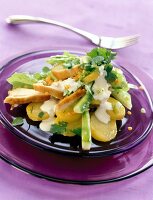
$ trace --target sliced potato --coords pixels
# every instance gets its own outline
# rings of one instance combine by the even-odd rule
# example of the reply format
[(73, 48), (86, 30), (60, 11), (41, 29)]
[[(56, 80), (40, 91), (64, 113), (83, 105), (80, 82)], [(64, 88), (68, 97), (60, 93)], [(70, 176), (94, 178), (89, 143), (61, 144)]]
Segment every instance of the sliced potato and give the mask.
[[(82, 118), (79, 119), (73, 122), (68, 122), (67, 127), (67, 132), (62, 135), (66, 136), (71, 137), (76, 135), (71, 131), (75, 129), (81, 128), (82, 124)], [(56, 118), (55, 121), (55, 123), (59, 123), (58, 118)]]
[[(107, 110), (107, 112), (110, 116), (111, 119), (116, 120), (120, 120), (124, 118), (125, 114), (125, 107), (117, 100), (111, 97), (108, 99), (108, 103), (109, 101), (112, 105), (112, 110)], [(98, 100), (93, 99), (91, 103), (91, 104), (95, 106), (99, 106), (100, 105), (100, 101)]]
[(26, 107), (26, 111), (29, 118), (34, 121), (41, 121), (49, 118), (49, 116), (47, 112), (42, 112), (40, 108), (43, 103), (31, 103)]
[(80, 69), (80, 66), (78, 65), (74, 66), (73, 68), (69, 69), (64, 68), (62, 65), (58, 65), (53, 68), (52, 69), (52, 74), (59, 80), (64, 80), (70, 77), (76, 76)]
[(57, 119), (55, 119), (59, 122), (63, 121), (68, 122), (73, 122), (81, 118), (82, 115), (74, 112), (73, 108), (74, 108), (75, 103), (71, 105), (70, 105), (65, 108), (61, 109), (58, 107), (56, 109), (56, 113)]
[(98, 120), (94, 114), (91, 117), (91, 134), (94, 139), (98, 141), (104, 142), (108, 142), (115, 138), (115, 137), (117, 133), (117, 129), (116, 122), (115, 120), (111, 120), (108, 124), (103, 123)]
[(86, 83), (86, 84), (91, 82), (97, 79), (99, 75), (100, 75), (98, 71), (94, 71), (92, 72), (83, 79), (83, 82)]
[(125, 109), (123, 105), (118, 101), (115, 99), (111, 97), (108, 99), (108, 103), (109, 101), (112, 105), (113, 110), (107, 110), (107, 112), (110, 116), (110, 118), (116, 120), (120, 120), (124, 118), (125, 114)]
[(81, 128), (82, 126), (82, 118), (79, 118), (79, 119), (72, 122), (68, 123), (67, 128), (69, 130), (78, 129), (76, 128)]

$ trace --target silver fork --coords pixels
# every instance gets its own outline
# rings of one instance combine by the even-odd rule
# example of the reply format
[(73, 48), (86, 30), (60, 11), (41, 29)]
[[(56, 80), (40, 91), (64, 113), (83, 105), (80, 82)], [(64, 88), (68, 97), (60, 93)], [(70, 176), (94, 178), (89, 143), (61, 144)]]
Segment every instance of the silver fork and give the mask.
[(12, 15), (7, 18), (6, 21), (9, 24), (18, 24), (37, 23), (43, 23), (50, 24), (54, 25), (59, 26), (72, 31), (88, 39), (93, 43), (101, 47), (104, 47), (110, 49), (118, 49), (133, 45), (138, 41), (139, 35), (134, 35), (123, 37), (115, 37), (117, 38), (112, 37), (108, 37), (100, 36), (100, 37), (96, 35), (79, 29), (63, 23), (53, 20), (43, 18), (39, 17), (28, 16), (24, 15)]

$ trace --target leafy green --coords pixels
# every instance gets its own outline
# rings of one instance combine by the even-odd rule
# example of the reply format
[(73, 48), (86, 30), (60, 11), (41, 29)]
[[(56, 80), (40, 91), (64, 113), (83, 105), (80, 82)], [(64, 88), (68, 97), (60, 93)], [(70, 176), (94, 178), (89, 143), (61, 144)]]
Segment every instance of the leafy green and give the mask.
[(105, 77), (106, 80), (110, 83), (114, 82), (117, 78), (116, 72), (113, 70), (113, 68), (112, 64), (108, 63), (110, 64), (106, 64), (104, 68), (107, 73), (107, 75)]
[(64, 65), (63, 66), (68, 69), (71, 69), (72, 67), (72, 63), (64, 63)]
[(33, 88), (33, 84), (37, 82), (37, 81), (34, 76), (27, 73), (14, 73), (12, 76), (7, 79), (8, 82), (13, 85), (13, 88)]
[(14, 126), (18, 126), (23, 124), (24, 122), (23, 123), (23, 118), (21, 117), (16, 117), (18, 118), (14, 118), (12, 122), (13, 127)]
[(113, 72), (112, 69), (113, 71), (113, 66), (111, 64), (111, 60), (115, 59), (116, 53), (111, 51), (112, 50), (108, 50), (104, 48), (98, 48), (100, 47), (96, 48), (95, 48), (88, 53), (86, 54), (92, 58), (92, 61), (91, 62), (93, 66), (99, 66), (104, 65), (104, 69), (106, 70), (107, 74), (105, 77), (106, 79), (109, 83), (115, 81), (117, 78), (116, 73)]
[(52, 65), (59, 64), (63, 64), (64, 67), (69, 69), (73, 67), (75, 65), (80, 63), (80, 61), (79, 57), (73, 54), (71, 54), (68, 52), (64, 52), (64, 54), (62, 55), (58, 55), (50, 57), (50, 60), (49, 58), (48, 63)]
[(92, 72), (97, 68), (95, 66), (89, 63), (87, 64), (88, 63), (84, 64), (84, 66), (83, 67), (86, 72)]
[(38, 114), (38, 117), (42, 118), (43, 117), (45, 113), (42, 111)]
[(46, 66), (44, 66), (42, 70), (43, 73), (45, 74), (49, 72), (50, 72), (50, 68)]
[(51, 127), (50, 132), (57, 134), (62, 134), (66, 132), (67, 124), (67, 122), (60, 122), (58, 123), (52, 124)]
[(92, 58), (92, 63), (93, 61), (96, 65), (98, 62), (98, 66), (101, 64), (107, 64), (111, 62), (111, 60), (113, 60), (115, 58), (116, 54), (116, 52), (111, 52), (113, 51), (104, 48), (100, 48), (98, 47), (91, 50), (91, 51), (86, 54)]
[(114, 71), (111, 71), (108, 73), (107, 74), (105, 77), (105, 78), (109, 83), (114, 82), (117, 78), (116, 73)]
[(39, 80), (43, 80), (44, 79), (49, 75), (51, 74), (51, 72), (50, 68), (49, 68), (46, 66), (45, 65), (42, 69), (42, 71), (40, 73), (38, 72), (33, 75), (35, 79)]
[(105, 69), (107, 73), (111, 72), (113, 68), (112, 64), (109, 64), (105, 65), (104, 69)]
[(93, 66), (94, 65), (101, 66), (102, 65), (104, 61), (104, 57), (102, 56), (97, 56), (93, 58), (92, 61)]
[(10, 77), (7, 79), (8, 82), (13, 85), (13, 88), (29, 88), (29, 89), (33, 88), (33, 84), (39, 82), (37, 81), (42, 80), (46, 78), (51, 72), (49, 68), (45, 66), (44, 68), (43, 66), (42, 72), (38, 72), (34, 74), (24, 73), (15, 73)]

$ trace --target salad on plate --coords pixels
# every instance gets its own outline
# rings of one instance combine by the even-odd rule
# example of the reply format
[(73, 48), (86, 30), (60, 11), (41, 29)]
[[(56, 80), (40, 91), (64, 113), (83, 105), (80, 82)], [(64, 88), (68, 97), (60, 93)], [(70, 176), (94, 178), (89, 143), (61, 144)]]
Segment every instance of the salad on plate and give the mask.
[[(121, 69), (114, 66), (112, 62), (116, 55), (116, 53), (104, 48), (95, 48), (82, 57), (68, 52), (64, 52), (63, 55), (59, 55), (51, 56), (47, 61), (47, 66), (43, 67), (41, 72), (37, 72), (33, 74), (27, 73), (18, 73), (16, 72), (10, 77), (7, 80), (12, 86), (11, 90), (9, 90), (8, 95), (3, 102), (10, 104), (12, 109), (24, 104), (26, 105), (26, 111), (27, 115), (30, 120), (40, 122), (39, 127), (42, 131), (72, 137), (76, 135), (81, 137), (82, 150), (90, 150), (92, 141), (92, 139), (102, 142), (108, 142), (114, 139), (118, 133), (116, 122), (121, 120), (125, 117), (126, 109), (131, 110), (132, 106), (131, 97), (129, 93), (130, 85), (127, 81)], [(18, 117), (13, 120), (12, 124), (15, 126), (24, 124), (22, 117)]]

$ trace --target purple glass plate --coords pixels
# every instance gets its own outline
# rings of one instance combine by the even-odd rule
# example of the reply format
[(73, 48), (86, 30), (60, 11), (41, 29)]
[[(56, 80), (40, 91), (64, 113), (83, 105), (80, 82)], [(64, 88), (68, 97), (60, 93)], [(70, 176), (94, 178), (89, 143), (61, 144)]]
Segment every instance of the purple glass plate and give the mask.
[[(147, 133), (152, 133), (151, 129), (153, 117), (151, 102), (150, 98), (146, 90), (133, 90), (131, 93), (134, 105), (132, 112), (134, 114), (128, 118), (126, 124), (122, 126), (122, 130), (114, 141), (105, 145), (99, 144), (93, 144), (91, 151), (84, 155), (80, 150), (71, 148), (67, 143), (52, 144), (46, 134), (39, 133), (38, 129), (34, 129), (30, 133), (26, 131), (25, 127), (17, 128), (12, 127), (10, 123), (13, 120), (8, 107), (1, 104), (1, 120), (3, 124), (0, 125), (1, 142), (0, 143), (0, 156), (8, 162), (21, 169), (37, 176), (52, 180), (74, 183), (86, 184), (97, 183), (101, 183), (115, 181), (130, 177), (139, 173), (152, 165), (153, 147), (153, 135)], [(0, 88), (3, 92), (0, 97), (2, 102), (10, 85), (6, 84), (6, 78), (16, 71), (27, 71), (34, 72), (36, 71), (35, 66), (39, 69), (43, 66), (45, 57), (63, 52), (61, 51), (43, 51), (41, 52), (37, 52), (24, 55), (13, 60), (6, 64), (3, 68), (0, 75)], [(121, 62), (121, 64), (127, 67), (130, 72), (127, 71), (123, 68), (125, 75), (130, 82), (138, 85), (142, 84), (138, 79), (132, 76), (133, 73), (142, 80), (148, 90), (153, 82), (151, 78), (139, 71), (133, 66)], [(141, 114), (140, 110), (142, 106), (147, 110), (146, 114)], [(127, 131), (127, 126), (133, 126), (133, 131), (131, 132)], [(140, 144), (139, 143), (148, 135), (148, 137)], [(41, 148), (36, 148), (28, 143), (29, 143)], [(131, 148), (138, 144), (139, 144), (136, 148)], [(23, 139), (21, 141), (16, 135)], [(48, 149), (52, 151), (46, 151), (43, 149)], [(17, 134), (15, 135), (10, 133), (10, 132)]]
[[(61, 136), (41, 131), (36, 124), (32, 122), (26, 117), (25, 122), (23, 126), (15, 127), (12, 126), (11, 123), (13, 119), (12, 115), (16, 116), (20, 116), (26, 113), (24, 108), (18, 109), (20, 108), (14, 109), (11, 113), (10, 106), (2, 104), (0, 106), (1, 119), (3, 123), (9, 130), (23, 139), (28, 142), (36, 146), (49, 150), (66, 154), (86, 156), (90, 157), (93, 156), (100, 156), (114, 154), (127, 150), (133, 147), (143, 140), (147, 135), (150, 131), (152, 124), (152, 107), (150, 98), (146, 90), (134, 90), (136, 89), (130, 91), (132, 98), (133, 105), (132, 112), (131, 116), (126, 116), (122, 124), (120, 123), (121, 128), (117, 135), (115, 139), (110, 142), (106, 143), (100, 143), (93, 140), (92, 147), (89, 152), (82, 152), (75, 142), (80, 139), (76, 137), (71, 139), (68, 137)], [(17, 72), (28, 72), (32, 73), (40, 71), (45, 64), (48, 57), (54, 55), (63, 53), (63, 51), (40, 51), (38, 52), (30, 53), (19, 57), (11, 61), (2, 68), (0, 76), (1, 81), (0, 88), (1, 94), (0, 99), (1, 103), (7, 95), (8, 90), (10, 89), (10, 85), (6, 81), (7, 78), (11, 76), (12, 73)], [(131, 83), (138, 86), (143, 84), (140, 81), (124, 68), (116, 64), (117, 67), (121, 68), (126, 76), (127, 80)], [(141, 114), (140, 109), (141, 111), (142, 106), (146, 110), (146, 114)], [(132, 126), (133, 130), (128, 132), (128, 126)], [(71, 51), (71, 53), (82, 54), (77, 52)]]

